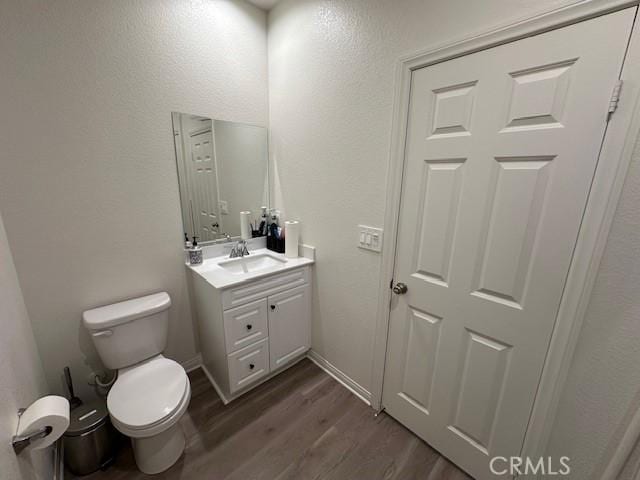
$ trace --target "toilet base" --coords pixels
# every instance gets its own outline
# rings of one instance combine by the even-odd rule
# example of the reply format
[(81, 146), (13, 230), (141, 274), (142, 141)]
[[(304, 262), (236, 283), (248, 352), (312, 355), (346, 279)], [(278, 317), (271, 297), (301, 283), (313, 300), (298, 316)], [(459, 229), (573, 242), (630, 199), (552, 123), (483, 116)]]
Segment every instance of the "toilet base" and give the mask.
[(140, 471), (147, 474), (155, 474), (160, 473), (166, 470), (176, 463), (184, 451), (186, 442), (184, 433), (179, 423), (177, 423), (168, 429), (154, 436), (142, 438), (131, 438), (135, 460)]

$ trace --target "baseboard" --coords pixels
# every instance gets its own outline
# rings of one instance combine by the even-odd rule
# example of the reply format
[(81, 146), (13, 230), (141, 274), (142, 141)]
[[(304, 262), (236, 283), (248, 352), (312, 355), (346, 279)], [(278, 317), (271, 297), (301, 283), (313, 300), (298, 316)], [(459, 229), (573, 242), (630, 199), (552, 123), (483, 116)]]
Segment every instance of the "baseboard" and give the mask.
[(197, 369), (198, 368), (202, 365), (202, 359), (201, 354), (197, 354), (196, 356), (191, 359), (187, 360), (188, 361), (181, 362), (181, 364), (187, 373)]
[(205, 375), (213, 386), (224, 405), (225, 405), (247, 393), (263, 383), (264, 383), (297, 364), (302, 360), (306, 358), (305, 351), (295, 359), (283, 366), (270, 373), (258, 381), (234, 393), (227, 397), (222, 391), (204, 364), (199, 365)]
[(224, 405), (227, 405), (232, 399), (227, 398), (222, 391), (204, 364), (198, 365), (202, 370), (214, 388), (216, 392), (222, 401)]
[[(308, 350), (306, 356), (310, 360), (349, 390), (366, 404), (371, 406), (371, 393), (319, 354), (313, 350)], [(229, 399), (225, 396), (215, 381), (202, 362), (202, 358), (199, 353), (197, 356), (182, 363), (183, 368), (188, 372), (201, 368), (225, 405), (246, 392), (240, 392)], [(299, 362), (305, 356), (303, 353), (300, 358), (290, 363), (284, 368), (278, 370), (268, 375), (258, 383), (252, 386), (252, 388), (272, 378), (283, 371)]]
[(307, 357), (336, 380), (348, 389), (369, 406), (371, 405), (371, 393), (352, 379), (346, 374), (332, 364), (318, 353), (313, 350), (309, 350), (307, 353)]

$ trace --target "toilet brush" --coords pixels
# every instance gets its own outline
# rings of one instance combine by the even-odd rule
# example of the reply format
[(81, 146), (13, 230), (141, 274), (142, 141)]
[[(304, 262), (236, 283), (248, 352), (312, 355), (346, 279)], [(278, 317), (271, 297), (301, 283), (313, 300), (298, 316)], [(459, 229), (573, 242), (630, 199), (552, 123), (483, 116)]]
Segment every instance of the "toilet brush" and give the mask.
[(82, 405), (82, 401), (79, 397), (75, 396), (73, 386), (72, 380), (69, 367), (68, 366), (64, 368), (64, 373), (67, 386), (70, 396), (69, 402), (71, 411), (72, 410)]

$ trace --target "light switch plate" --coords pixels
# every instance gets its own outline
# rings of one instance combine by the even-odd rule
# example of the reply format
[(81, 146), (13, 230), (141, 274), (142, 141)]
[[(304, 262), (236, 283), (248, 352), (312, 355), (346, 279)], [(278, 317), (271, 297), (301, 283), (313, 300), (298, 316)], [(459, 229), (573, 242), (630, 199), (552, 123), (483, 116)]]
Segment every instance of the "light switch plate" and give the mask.
[(371, 227), (363, 225), (358, 225), (358, 247), (360, 248), (377, 252), (382, 252), (383, 234), (383, 230), (379, 228)]

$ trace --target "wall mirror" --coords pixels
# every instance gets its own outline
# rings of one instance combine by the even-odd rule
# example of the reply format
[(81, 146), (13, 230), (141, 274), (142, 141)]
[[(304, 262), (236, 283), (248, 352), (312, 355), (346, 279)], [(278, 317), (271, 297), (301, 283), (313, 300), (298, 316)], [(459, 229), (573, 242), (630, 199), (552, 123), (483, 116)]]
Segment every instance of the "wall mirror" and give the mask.
[(268, 146), (267, 129), (259, 126), (218, 120), (192, 114), (173, 112), (172, 118), (184, 230), (188, 237), (197, 236), (199, 243), (210, 243), (241, 235), (240, 212), (250, 211), (252, 218), (259, 219), (263, 208), (269, 206), (268, 160)]

